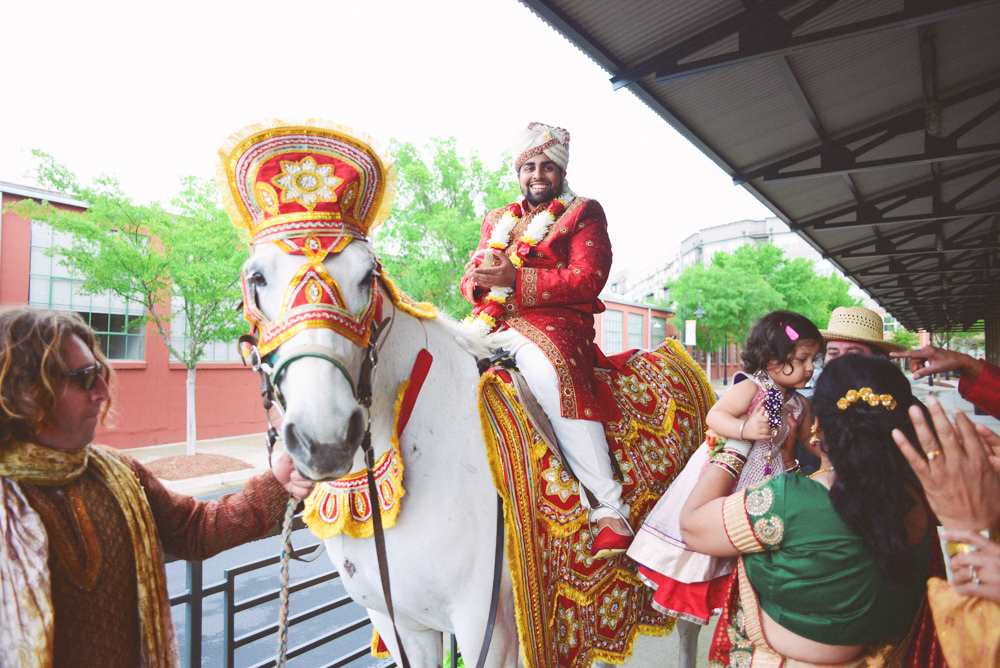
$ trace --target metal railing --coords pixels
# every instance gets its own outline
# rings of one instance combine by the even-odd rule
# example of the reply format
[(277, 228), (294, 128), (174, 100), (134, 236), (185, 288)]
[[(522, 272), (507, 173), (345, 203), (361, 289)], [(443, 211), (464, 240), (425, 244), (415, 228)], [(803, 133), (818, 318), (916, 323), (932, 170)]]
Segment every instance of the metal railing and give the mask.
[[(235, 668), (236, 650), (269, 636), (277, 638), (278, 625), (276, 621), (242, 634), (237, 634), (236, 615), (276, 601), (280, 598), (280, 588), (271, 588), (261, 594), (237, 601), (237, 578), (262, 569), (272, 569), (276, 574), (281, 555), (276, 555), (223, 569), (223, 580), (206, 586), (204, 582), (204, 567), (202, 562), (187, 562), (186, 567), (186, 590), (170, 599), (171, 606), (184, 605), (186, 626), (185, 641), (181, 656), (186, 656), (188, 668), (202, 668), (204, 599), (221, 593), (223, 602), (222, 616), (224, 641), (223, 668)], [(336, 628), (299, 645), (290, 645), (286, 657), (290, 660), (372, 625), (363, 611), (359, 618), (341, 624)], [(290, 616), (288, 622), (289, 628), (354, 603), (346, 594), (331, 601)], [(338, 668), (345, 667), (369, 654), (370, 643), (349, 650), (329, 663), (323, 664), (323, 668)], [(339, 573), (331, 567), (329, 571), (292, 584), (290, 589), (291, 594), (339, 579)], [(318, 543), (292, 551), (292, 559), (299, 559), (320, 550), (322, 544)], [(252, 665), (252, 668), (270, 668), (276, 665), (276, 656)], [(292, 530), (305, 528), (300, 517), (295, 517)], [(261, 540), (280, 534), (280, 527), (276, 527)], [(394, 662), (387, 660), (384, 667), (395, 666)], [(167, 562), (176, 561), (168, 557)]]

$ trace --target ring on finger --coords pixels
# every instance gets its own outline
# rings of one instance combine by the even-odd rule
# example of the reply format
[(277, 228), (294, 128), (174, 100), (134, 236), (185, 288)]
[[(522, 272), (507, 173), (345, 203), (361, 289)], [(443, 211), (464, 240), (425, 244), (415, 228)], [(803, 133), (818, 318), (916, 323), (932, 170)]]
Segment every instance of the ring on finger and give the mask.
[(925, 454), (928, 462), (932, 462), (936, 458), (943, 455), (942, 450), (936, 450)]
[(980, 580), (978, 574), (974, 565), (969, 565), (969, 573), (972, 585), (980, 585)]

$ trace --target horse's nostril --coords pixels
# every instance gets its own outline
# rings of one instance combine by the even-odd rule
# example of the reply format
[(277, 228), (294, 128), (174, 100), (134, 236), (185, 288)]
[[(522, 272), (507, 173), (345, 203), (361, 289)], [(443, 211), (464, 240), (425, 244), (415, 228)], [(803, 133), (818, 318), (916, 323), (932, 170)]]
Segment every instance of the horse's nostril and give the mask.
[(283, 430), (283, 434), (285, 450), (294, 458), (301, 449), (301, 444), (293, 425), (289, 427)]
[(359, 407), (353, 411), (349, 421), (347, 437), (347, 442), (356, 446), (361, 442), (365, 429), (365, 424), (363, 412)]

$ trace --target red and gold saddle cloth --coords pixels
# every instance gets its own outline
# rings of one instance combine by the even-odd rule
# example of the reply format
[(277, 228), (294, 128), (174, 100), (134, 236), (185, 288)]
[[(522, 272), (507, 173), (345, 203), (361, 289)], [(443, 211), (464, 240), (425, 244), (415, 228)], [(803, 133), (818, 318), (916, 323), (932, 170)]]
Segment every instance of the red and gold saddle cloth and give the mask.
[[(494, 481), (505, 505), (506, 550), (513, 584), (516, 613), (523, 663), (530, 668), (588, 667), (596, 660), (621, 663), (630, 656), (636, 634), (667, 635), (673, 630), (675, 620), (656, 611), (651, 605), (653, 591), (637, 578), (637, 564), (623, 555), (599, 561), (590, 557), (591, 536), (577, 485), (529, 421), (507, 371), (489, 371), (480, 382), (480, 414)], [(619, 421), (606, 424), (607, 437), (623, 474), (623, 498), (631, 507), (631, 526), (637, 528), (704, 437), (704, 418), (715, 397), (703, 373), (677, 341), (667, 340), (656, 349), (635, 354), (618, 370), (597, 369), (598, 377), (612, 386), (622, 416)]]

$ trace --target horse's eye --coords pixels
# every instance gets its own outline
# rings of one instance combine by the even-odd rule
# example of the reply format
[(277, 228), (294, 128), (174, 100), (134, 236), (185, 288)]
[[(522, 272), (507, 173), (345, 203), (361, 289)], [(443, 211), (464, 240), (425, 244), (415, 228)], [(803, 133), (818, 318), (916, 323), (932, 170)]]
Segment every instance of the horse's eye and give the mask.
[(253, 284), (259, 287), (267, 286), (267, 282), (264, 276), (259, 272), (254, 272), (249, 276), (249, 281)]

